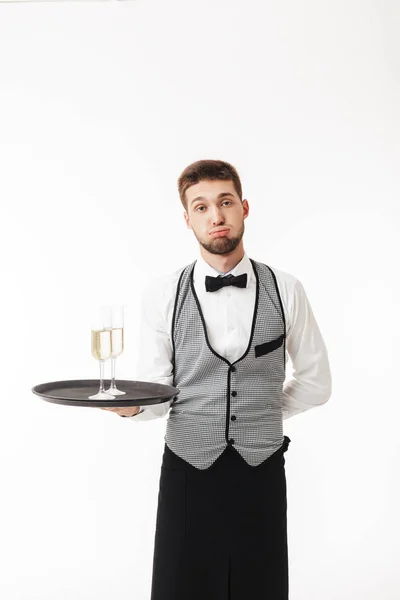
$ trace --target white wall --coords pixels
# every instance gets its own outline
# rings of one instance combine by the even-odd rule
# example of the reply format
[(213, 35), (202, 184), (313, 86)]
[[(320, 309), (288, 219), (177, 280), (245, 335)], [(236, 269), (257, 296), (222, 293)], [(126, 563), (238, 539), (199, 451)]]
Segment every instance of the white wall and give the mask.
[(327, 404), (286, 421), (283, 428), (292, 441), (286, 458), (291, 600), (397, 600), (400, 596), (399, 553), (399, 395), (397, 378), (399, 338), (398, 310), (400, 73), (400, 7), (394, 0), (275, 2), (137, 0), (133, 2), (96, 2), (5, 4), (0, 5), (0, 75), (1, 321), (2, 410), (0, 424), (0, 597), (9, 600), (145, 600), (149, 599), (159, 471), (166, 420), (137, 424), (105, 411), (48, 404), (30, 392), (32, 385), (48, 381), (98, 377), (98, 366), (90, 354), (89, 308), (111, 297), (126, 303), (126, 353), (117, 362), (119, 378), (134, 379), (137, 353), (138, 301), (147, 279), (190, 263), (197, 251), (196, 240), (184, 223), (175, 181), (186, 165), (200, 158), (220, 158), (236, 165), (251, 209), (246, 223), (245, 248), (250, 256), (295, 275), (303, 283), (328, 348), (333, 378), (333, 395)]

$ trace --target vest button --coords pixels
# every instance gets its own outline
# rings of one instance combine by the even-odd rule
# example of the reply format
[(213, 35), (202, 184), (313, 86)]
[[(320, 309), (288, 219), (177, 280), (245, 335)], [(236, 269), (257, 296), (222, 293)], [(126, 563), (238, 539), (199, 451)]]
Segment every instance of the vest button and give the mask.
[(235, 442), (236, 441), (232, 438), (229, 439), (229, 444), (233, 445)]
[(235, 372), (236, 371), (236, 367), (235, 366), (231, 366), (230, 369), (231, 372)]
[(237, 396), (237, 392), (236, 391), (232, 391), (232, 396), (235, 397)]
[(232, 415), (231, 418), (232, 421), (235, 421), (236, 420), (236, 416), (234, 415)]

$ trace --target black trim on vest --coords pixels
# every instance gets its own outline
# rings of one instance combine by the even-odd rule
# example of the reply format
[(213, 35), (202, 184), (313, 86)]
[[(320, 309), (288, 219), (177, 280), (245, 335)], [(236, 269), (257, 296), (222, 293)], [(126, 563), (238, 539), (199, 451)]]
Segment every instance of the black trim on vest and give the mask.
[(260, 286), (258, 273), (253, 260), (251, 258), (250, 260), (252, 264), (256, 280), (256, 295), (253, 313), (252, 325), (249, 342), (247, 348), (241, 357), (232, 363), (227, 359), (219, 354), (211, 347), (208, 336), (205, 321), (194, 286), (193, 275), (196, 260), (190, 272), (190, 284), (192, 292), (196, 302), (201, 319), (204, 333), (207, 345), (211, 352), (230, 366), (233, 365), (242, 360), (246, 357), (250, 349), (253, 340), (259, 300), (259, 286)]
[(267, 265), (265, 265), (269, 270), (271, 273), (274, 280), (276, 290), (281, 309), (282, 319), (283, 319), (284, 331), (284, 338), (283, 342), (284, 346), (283, 352), (284, 356), (284, 368), (286, 372), (286, 365), (285, 361), (286, 351), (286, 334), (287, 336), (286, 327), (286, 322), (285, 315), (283, 307), (283, 305), (280, 294), (276, 276), (272, 269)]
[(230, 415), (230, 401), (231, 379), (231, 372), (230, 367), (228, 371), (227, 382), (227, 405), (226, 414), (225, 435), (225, 439), (228, 444), (229, 442), (229, 437)]
[[(172, 364), (173, 384), (175, 377), (175, 341), (174, 337), (175, 329), (175, 321), (178, 301), (181, 281), (185, 272), (186, 268), (183, 268), (178, 281), (175, 299), (173, 313), (171, 331), (172, 353)], [(177, 397), (176, 395), (172, 400), (171, 406)]]

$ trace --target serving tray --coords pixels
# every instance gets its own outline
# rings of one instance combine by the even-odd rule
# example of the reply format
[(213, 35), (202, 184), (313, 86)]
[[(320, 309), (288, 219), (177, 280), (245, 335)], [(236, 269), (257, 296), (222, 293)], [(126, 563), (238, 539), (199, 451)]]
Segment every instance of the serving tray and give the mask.
[[(112, 400), (97, 400), (89, 399), (88, 397), (95, 394), (99, 391), (99, 379), (87, 379), (83, 380), (68, 380), (44, 383), (36, 385), (32, 388), (32, 392), (48, 402), (65, 405), (95, 407), (102, 407), (106, 406), (113, 407), (143, 406), (162, 403), (167, 401), (179, 394), (179, 389), (168, 385), (150, 382), (130, 380), (116, 380), (116, 387), (122, 391), (126, 392), (126, 395), (121, 396), (117, 396)], [(110, 385), (110, 380), (104, 379), (104, 386), (106, 390)]]

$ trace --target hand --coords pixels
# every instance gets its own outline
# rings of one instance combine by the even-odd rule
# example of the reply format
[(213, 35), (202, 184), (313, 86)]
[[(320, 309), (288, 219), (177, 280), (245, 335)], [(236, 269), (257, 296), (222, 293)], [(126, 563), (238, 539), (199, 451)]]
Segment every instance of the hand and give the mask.
[(132, 406), (130, 407), (101, 407), (100, 406), (101, 410), (105, 410), (115, 412), (119, 415), (122, 416), (130, 417), (135, 415), (139, 412), (140, 408), (140, 406)]

